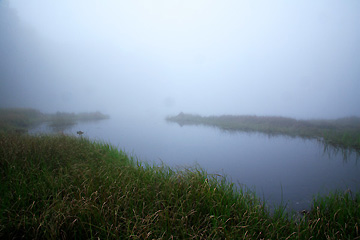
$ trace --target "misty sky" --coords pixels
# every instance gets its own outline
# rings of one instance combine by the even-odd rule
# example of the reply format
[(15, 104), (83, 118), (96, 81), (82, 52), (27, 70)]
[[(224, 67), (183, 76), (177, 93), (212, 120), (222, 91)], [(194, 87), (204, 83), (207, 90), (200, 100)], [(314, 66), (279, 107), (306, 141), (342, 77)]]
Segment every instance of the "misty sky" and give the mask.
[(360, 0), (305, 0), (299, 1), (277, 0), (125, 0), (63, 0), (59, 1), (39, 0), (0, 0), (0, 107), (33, 107), (46, 112), (65, 111), (101, 111), (108, 113), (118, 112), (137, 115), (150, 114), (166, 115), (180, 112), (197, 113), (205, 115), (234, 114), (279, 115), (300, 118), (334, 118), (360, 114)]

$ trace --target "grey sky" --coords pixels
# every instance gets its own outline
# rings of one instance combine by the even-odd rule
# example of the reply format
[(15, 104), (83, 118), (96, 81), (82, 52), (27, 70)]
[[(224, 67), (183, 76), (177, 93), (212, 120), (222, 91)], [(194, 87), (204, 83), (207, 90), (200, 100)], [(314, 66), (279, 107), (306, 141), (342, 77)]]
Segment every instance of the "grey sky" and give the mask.
[[(30, 49), (22, 49), (16, 57), (31, 55), (30, 60), (38, 63), (7, 66), (25, 74), (14, 74), (18, 87), (23, 86), (21, 97), (14, 93), (1, 100), (11, 105), (32, 106), (45, 111), (81, 111), (102, 110), (107, 113), (117, 111), (132, 114), (175, 114), (181, 111), (206, 115), (217, 114), (238, 114), (281, 115), (302, 118), (329, 118), (360, 114), (360, 1), (355, 0), (283, 1), (252, 0), (247, 1), (233, 0), (151, 0), (122, 1), (118, 0), (64, 0), (60, 1), (38, 0), (10, 0), (10, 5), (20, 20), (22, 37), (31, 34)], [(5, 80), (3, 89), (15, 84)]]

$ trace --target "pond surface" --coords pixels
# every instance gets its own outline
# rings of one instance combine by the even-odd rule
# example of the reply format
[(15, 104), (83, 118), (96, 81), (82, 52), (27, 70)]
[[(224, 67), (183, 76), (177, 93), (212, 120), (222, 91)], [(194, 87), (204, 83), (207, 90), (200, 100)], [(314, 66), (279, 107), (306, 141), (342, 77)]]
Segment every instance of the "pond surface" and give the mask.
[[(215, 128), (202, 126), (187, 126), (181, 127), (174, 123), (167, 123), (163, 117), (155, 117), (151, 119), (145, 119), (126, 117), (122, 116), (100, 121), (88, 122), (81, 122), (68, 128), (63, 132), (76, 135), (76, 131), (84, 131), (84, 136), (94, 140), (104, 141), (110, 143), (118, 148), (136, 156), (139, 160), (157, 164), (162, 162), (172, 167), (191, 167), (198, 164), (209, 173), (225, 174), (231, 182), (242, 184), (251, 189), (256, 191), (258, 196), (266, 200), (270, 206), (276, 206), (282, 202), (287, 204), (288, 209), (298, 210), (309, 209), (312, 197), (318, 194), (323, 194), (336, 189), (343, 191), (349, 188), (353, 191), (360, 190), (360, 161), (355, 153), (348, 154), (345, 160), (342, 151), (324, 151), (324, 146), (316, 140), (307, 140), (299, 138), (293, 138), (282, 136), (270, 137), (260, 133), (225, 132)], [(50, 127), (43, 125), (31, 130), (32, 134), (42, 132), (47, 133), (53, 131)]]

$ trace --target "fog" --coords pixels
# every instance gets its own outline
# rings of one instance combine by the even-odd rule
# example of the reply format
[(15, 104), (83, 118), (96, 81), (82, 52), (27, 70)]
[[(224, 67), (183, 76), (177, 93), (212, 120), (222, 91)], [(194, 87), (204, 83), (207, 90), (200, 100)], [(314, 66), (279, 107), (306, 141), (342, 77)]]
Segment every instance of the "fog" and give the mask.
[(300, 118), (334, 118), (360, 114), (360, 0), (320, 0), (316, 1), (256, 0), (247, 1), (231, 0), (136, 0), (132, 1), (110, 0), (65, 0), (59, 1), (37, 0), (0, 0), (0, 107), (33, 107), (45, 112), (64, 111), (68, 112), (91, 111), (101, 111), (108, 114), (120, 114), (138, 116), (154, 115), (161, 116), (176, 114), (180, 111), (205, 115), (232, 114), (279, 115)]

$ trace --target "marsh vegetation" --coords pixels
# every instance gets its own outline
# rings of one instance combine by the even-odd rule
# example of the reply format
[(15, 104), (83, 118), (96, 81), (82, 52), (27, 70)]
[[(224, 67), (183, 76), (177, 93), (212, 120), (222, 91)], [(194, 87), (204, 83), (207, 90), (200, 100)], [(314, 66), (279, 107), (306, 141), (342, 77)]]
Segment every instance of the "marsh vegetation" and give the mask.
[[(359, 237), (360, 205), (360, 193), (348, 191), (334, 192), (328, 195), (314, 198), (311, 208), (300, 213), (285, 210), (286, 206), (282, 205), (272, 208), (252, 191), (229, 182), (226, 177), (208, 173), (200, 167), (175, 170), (164, 165), (158, 166), (147, 164), (106, 143), (94, 142), (82, 137), (59, 135), (44, 135), (32, 136), (4, 130), (0, 132), (0, 176), (1, 180), (0, 199), (0, 237), (4, 239), (22, 238), (43, 239), (103, 238), (110, 239), (128, 238), (137, 239), (194, 239), (290, 239), (354, 239)], [(10, 110), (2, 116), (2, 126), (25, 127), (50, 118), (36, 110)], [(61, 114), (73, 119), (77, 117), (72, 114)], [(93, 115), (86, 115), (88, 120)]]
[(335, 147), (351, 148), (360, 151), (360, 117), (348, 117), (331, 120), (316, 119), (310, 120), (298, 120), (284, 117), (268, 116), (255, 116), (245, 115), (237, 116), (233, 115), (211, 116), (205, 117), (198, 115), (181, 113), (175, 116), (171, 116), (166, 118), (167, 121), (178, 123), (180, 126), (189, 125), (205, 125), (219, 128), (226, 131), (260, 132), (271, 136), (278, 135), (284, 135), (294, 137), (311, 138), (316, 139), (323, 143), (331, 145)]
[(360, 236), (358, 231), (360, 218), (360, 194), (351, 192), (335, 193), (329, 196), (316, 198), (310, 211), (306, 212), (299, 218), (285, 212), (282, 205), (271, 214), (266, 204), (257, 198), (252, 192), (245, 189), (237, 189), (234, 184), (228, 183), (224, 177), (220, 178), (209, 175), (200, 168), (175, 171), (165, 166), (149, 166), (106, 143), (93, 142), (86, 139), (61, 135), (43, 136), (35, 136), (1, 133), (0, 138), (0, 175), (1, 179), (0, 204), (0, 238), (5, 239), (23, 238), (36, 239), (129, 239), (255, 239), (354, 239)]
[[(0, 239), (359, 239), (360, 143), (360, 47), (360, 1), (283, 1), (279, 0), (240, 1), (236, 0), (222, 1), (122, 1), (108, 0), (98, 1), (0, 0)], [(182, 110), (202, 114), (253, 113), (259, 116), (205, 116), (182, 114), (164, 119), (167, 113), (176, 114)], [(78, 113), (88, 109), (97, 109), (111, 114), (111, 119), (99, 112)], [(299, 118), (266, 117), (272, 114)], [(40, 109), (11, 108), (31, 106)], [(127, 154), (119, 148), (135, 153)]]
[(53, 128), (55, 132), (61, 131), (65, 128), (73, 125), (80, 121), (93, 121), (105, 119), (109, 119), (109, 116), (101, 113), (102, 112), (77, 113), (73, 113), (57, 112), (53, 114), (48, 114), (42, 113), (36, 109), (20, 108), (2, 108), (0, 111), (0, 131), (4, 132), (21, 133), (26, 133), (30, 128), (43, 123), (47, 123), (51, 127)]

